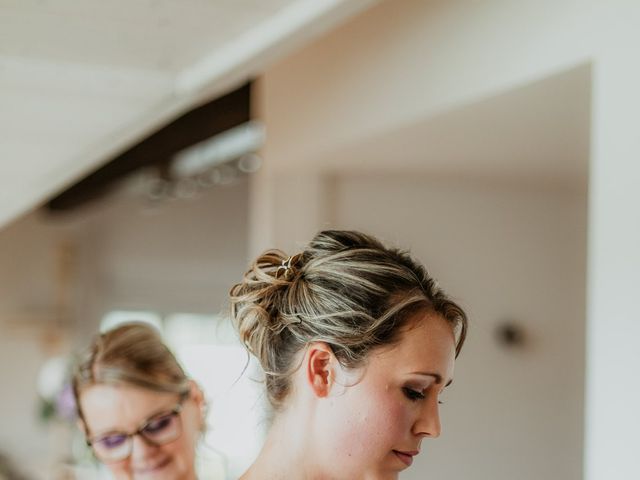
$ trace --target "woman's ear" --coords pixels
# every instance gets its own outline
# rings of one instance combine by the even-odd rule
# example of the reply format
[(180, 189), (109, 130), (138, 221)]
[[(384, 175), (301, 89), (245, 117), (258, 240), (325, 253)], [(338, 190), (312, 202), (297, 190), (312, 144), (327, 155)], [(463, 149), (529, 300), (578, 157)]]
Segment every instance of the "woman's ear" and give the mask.
[(323, 342), (314, 342), (308, 345), (304, 360), (304, 365), (306, 373), (306, 379), (309, 386), (316, 397), (321, 398), (328, 396), (335, 381), (335, 371), (337, 360), (330, 346)]
[(199, 385), (193, 380), (189, 380), (189, 396), (194, 402), (196, 406), (201, 424), (201, 430), (204, 430), (206, 420), (207, 410), (206, 400), (203, 392)]

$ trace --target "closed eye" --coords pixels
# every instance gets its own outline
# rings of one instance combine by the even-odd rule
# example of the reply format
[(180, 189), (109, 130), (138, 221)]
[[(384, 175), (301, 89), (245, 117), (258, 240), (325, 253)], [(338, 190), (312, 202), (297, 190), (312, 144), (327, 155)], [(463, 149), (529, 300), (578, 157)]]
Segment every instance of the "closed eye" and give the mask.
[(108, 449), (112, 449), (117, 448), (127, 441), (128, 437), (124, 434), (111, 434), (102, 437), (95, 442), (96, 443), (102, 445), (103, 448)]
[(155, 419), (151, 420), (143, 429), (145, 433), (152, 434), (158, 433), (166, 428), (172, 423), (174, 415), (170, 414), (168, 415), (164, 415)]
[[(414, 401), (422, 400), (425, 398), (425, 394), (423, 392), (407, 387), (402, 388), (404, 394), (409, 400)], [(438, 398), (438, 404), (442, 406), (445, 402), (439, 399)]]
[(408, 387), (405, 387), (402, 389), (404, 394), (408, 399), (412, 401), (416, 401), (421, 400), (425, 398), (425, 396), (422, 392)]

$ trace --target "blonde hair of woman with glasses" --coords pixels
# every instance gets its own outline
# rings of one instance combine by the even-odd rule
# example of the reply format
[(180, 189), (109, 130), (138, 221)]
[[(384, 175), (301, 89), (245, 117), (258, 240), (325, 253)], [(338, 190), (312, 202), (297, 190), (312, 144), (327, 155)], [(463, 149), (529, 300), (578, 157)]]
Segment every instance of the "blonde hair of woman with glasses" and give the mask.
[(420, 451), (423, 439), (439, 437), (441, 430), (439, 411), (442, 394), (453, 378), (455, 360), (464, 342), (467, 329), (467, 315), (436, 283), (419, 263), (403, 251), (386, 247), (373, 237), (355, 231), (327, 231), (318, 233), (302, 253), (291, 256), (277, 250), (268, 251), (257, 258), (241, 282), (231, 289), (231, 308), (234, 325), (247, 348), (259, 361), (265, 373), (266, 392), (274, 413), (267, 439), (257, 459), (241, 479), (310, 479), (379, 480), (396, 479), (401, 471), (409, 467)]
[(78, 366), (73, 377), (73, 389), (77, 405), (80, 425), (96, 458), (106, 465), (116, 479), (192, 480), (196, 479), (196, 447), (205, 425), (205, 403), (202, 391), (185, 373), (154, 327), (140, 323), (132, 323), (119, 326), (98, 336), (88, 350), (86, 356)]

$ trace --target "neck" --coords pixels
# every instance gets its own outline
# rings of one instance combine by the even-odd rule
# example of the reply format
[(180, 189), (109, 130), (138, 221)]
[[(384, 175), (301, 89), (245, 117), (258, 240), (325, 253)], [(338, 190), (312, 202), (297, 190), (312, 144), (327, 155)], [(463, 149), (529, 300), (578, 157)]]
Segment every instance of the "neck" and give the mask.
[(278, 413), (270, 429), (263, 447), (256, 460), (240, 480), (288, 480), (293, 479), (316, 480), (328, 480), (329, 477), (322, 473), (320, 465), (314, 463), (314, 444), (312, 432), (313, 415), (301, 415), (293, 409)]
[(185, 476), (184, 475), (184, 480), (198, 480), (197, 475), (195, 469), (195, 465), (194, 467), (191, 471), (187, 472)]

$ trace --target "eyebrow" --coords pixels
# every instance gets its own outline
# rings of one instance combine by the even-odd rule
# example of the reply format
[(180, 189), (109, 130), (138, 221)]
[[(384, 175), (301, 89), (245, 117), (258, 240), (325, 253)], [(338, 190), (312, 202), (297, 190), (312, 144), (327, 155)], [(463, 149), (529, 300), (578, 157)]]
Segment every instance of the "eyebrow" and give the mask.
[[(435, 378), (435, 383), (439, 385), (443, 383), (443, 378), (440, 374), (432, 372), (414, 372), (412, 373), (416, 375), (429, 376)], [(453, 379), (451, 379), (446, 383), (445, 388), (449, 386), (453, 383)]]
[[(140, 425), (138, 428), (142, 428), (143, 427), (156, 417), (162, 414), (169, 413), (174, 409), (170, 408), (165, 408), (167, 409), (157, 411), (153, 414), (148, 416)], [(105, 430), (100, 433), (95, 434), (92, 438), (105, 437), (103, 436), (114, 434), (120, 434), (125, 433), (125, 430), (112, 429), (108, 430)], [(88, 427), (87, 429), (86, 429), (88, 434)]]

